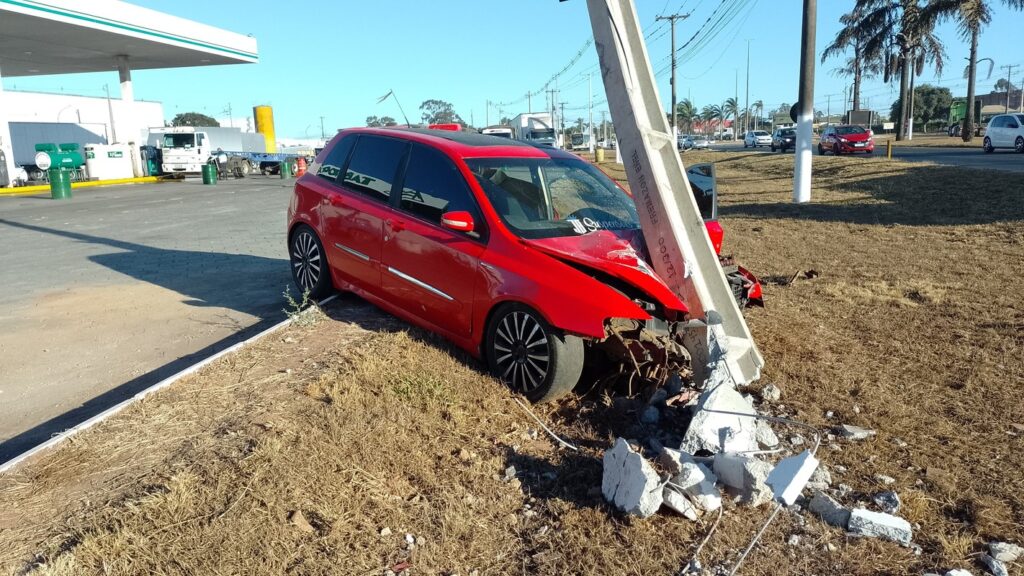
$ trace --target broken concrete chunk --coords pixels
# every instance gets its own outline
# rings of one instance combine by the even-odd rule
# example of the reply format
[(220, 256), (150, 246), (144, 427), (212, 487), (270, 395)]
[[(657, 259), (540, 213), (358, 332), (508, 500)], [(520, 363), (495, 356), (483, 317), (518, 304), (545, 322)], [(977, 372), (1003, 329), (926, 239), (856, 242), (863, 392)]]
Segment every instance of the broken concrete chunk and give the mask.
[(739, 414), (755, 414), (752, 405), (735, 390), (727, 385), (718, 385), (703, 392), (699, 398), (693, 417), (680, 446), (682, 450), (692, 454), (705, 450), (713, 453), (720, 452), (744, 452), (757, 450), (756, 433), (756, 419), (751, 416), (745, 416)]
[(980, 557), (981, 562), (985, 565), (994, 576), (1008, 576), (1008, 571), (1004, 563), (986, 554)]
[(819, 517), (827, 524), (846, 530), (850, 517), (850, 511), (835, 500), (822, 492), (816, 491), (812, 497), (808, 505), (808, 509)]
[(663, 496), (663, 502), (665, 506), (691, 520), (697, 521), (698, 516), (696, 510), (690, 500), (676, 489), (669, 486), (665, 486)]
[(997, 560), (1006, 563), (1011, 563), (1016, 561), (1024, 552), (1024, 548), (1012, 543), (995, 541), (988, 544), (990, 555)]
[(832, 480), (831, 474), (825, 465), (819, 464), (812, 475), (807, 485), (807, 487), (817, 490), (824, 490), (831, 486)]
[(912, 537), (912, 527), (906, 520), (889, 514), (874, 512), (862, 508), (858, 508), (851, 511), (847, 528), (849, 532), (859, 535), (880, 538), (900, 543), (904, 545), (909, 545)]
[(659, 464), (667, 471), (674, 476), (682, 473), (684, 464), (689, 463), (694, 464), (695, 462), (691, 455), (682, 451), (664, 447), (660, 451), (658, 459)]
[(774, 500), (781, 502), (788, 506), (792, 505), (805, 487), (818, 465), (818, 461), (808, 450), (799, 454), (782, 459), (771, 471), (765, 480), (766, 484), (772, 488)]
[(946, 572), (943, 576), (974, 576), (970, 571), (963, 569), (954, 569)]
[(775, 384), (769, 383), (761, 390), (761, 395), (764, 400), (771, 402), (778, 402), (781, 398), (781, 391)]
[(703, 465), (689, 462), (683, 464), (681, 473), (672, 478), (672, 483), (680, 487), (698, 509), (705, 511), (714, 511), (722, 506), (721, 495), (715, 484), (717, 480), (714, 474)]
[(896, 481), (893, 477), (881, 474), (877, 474), (873, 477), (876, 481), (884, 485), (891, 485)]
[(884, 512), (891, 514), (895, 514), (899, 509), (901, 505), (901, 501), (897, 493), (893, 491), (884, 491), (876, 494), (872, 497), (873, 502)]
[(605, 452), (603, 462), (602, 492), (606, 500), (612, 503), (622, 511), (645, 518), (656, 513), (663, 501), (663, 482), (653, 467), (622, 438), (617, 438), (613, 447)]
[(779, 444), (779, 439), (767, 421), (759, 419), (756, 424), (755, 437), (758, 444), (765, 449), (775, 449)]
[(852, 440), (863, 440), (872, 437), (877, 433), (873, 430), (859, 427), (854, 425), (844, 424), (837, 429), (837, 433), (847, 439)]
[(772, 468), (769, 464), (750, 456), (743, 456), (734, 454), (718, 453), (714, 457), (713, 469), (720, 482), (738, 494), (742, 503), (757, 506), (771, 500), (772, 492), (765, 482)]

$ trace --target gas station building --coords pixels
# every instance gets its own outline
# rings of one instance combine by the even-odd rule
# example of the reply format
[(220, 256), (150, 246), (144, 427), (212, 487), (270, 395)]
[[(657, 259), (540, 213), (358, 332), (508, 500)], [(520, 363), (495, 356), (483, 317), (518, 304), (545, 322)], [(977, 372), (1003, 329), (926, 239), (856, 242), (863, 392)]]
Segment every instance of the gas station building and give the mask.
[[(5, 157), (7, 175), (14, 173), (14, 164), (9, 121), (16, 119), (50, 116), (49, 112), (38, 113), (25, 107), (41, 106), (49, 110), (55, 107), (54, 94), (32, 98), (3, 92), (2, 78), (94, 72), (116, 72), (120, 83), (120, 98), (108, 105), (110, 122), (108, 137), (111, 142), (143, 144), (142, 132), (153, 124), (153, 103), (135, 102), (131, 70), (173, 68), (258, 62), (257, 42), (254, 38), (117, 0), (92, 0), (85, 2), (70, 0), (0, 0), (0, 149)], [(69, 103), (44, 121), (79, 122), (74, 114), (75, 102), (69, 97)]]

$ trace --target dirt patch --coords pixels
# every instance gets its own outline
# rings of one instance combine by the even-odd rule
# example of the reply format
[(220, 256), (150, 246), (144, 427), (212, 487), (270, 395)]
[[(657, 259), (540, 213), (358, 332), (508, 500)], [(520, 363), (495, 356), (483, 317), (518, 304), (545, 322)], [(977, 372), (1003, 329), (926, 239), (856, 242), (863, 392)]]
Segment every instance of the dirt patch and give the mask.
[[(411, 565), (412, 574), (673, 573), (688, 561), (706, 527), (665, 513), (638, 522), (612, 511), (593, 489), (600, 485), (600, 455), (614, 436), (641, 432), (634, 405), (590, 395), (535, 409), (582, 452), (560, 451), (476, 362), (420, 331), (406, 331), (349, 297), (320, 325), (292, 329), (206, 369), (0, 480), (0, 509), (15, 510), (0, 523), (0, 566), (18, 572), (29, 562), (41, 574), (231, 573), (374, 574)], [(745, 574), (907, 574), (969, 566), (989, 538), (1024, 542), (1022, 387), (1024, 379), (1024, 307), (1013, 288), (1024, 271), (1024, 209), (1017, 177), (987, 173), (983, 192), (974, 176), (952, 168), (853, 158), (815, 158), (816, 182), (813, 205), (790, 205), (793, 157), (690, 152), (686, 162), (718, 161), (726, 246), (745, 266), (766, 277), (788, 280), (766, 283), (767, 309), (748, 311), (748, 320), (768, 363), (762, 380), (781, 387), (785, 413), (824, 429), (844, 422), (877, 429), (876, 438), (821, 452), (836, 481), (851, 486), (850, 504), (866, 505), (879, 473), (892, 477), (922, 553), (875, 540), (852, 538), (803, 514), (781, 514), (743, 568)], [(722, 526), (701, 555), (706, 566), (731, 565), (769, 509), (735, 510), (729, 505)], [(786, 544), (795, 533), (802, 544)]]

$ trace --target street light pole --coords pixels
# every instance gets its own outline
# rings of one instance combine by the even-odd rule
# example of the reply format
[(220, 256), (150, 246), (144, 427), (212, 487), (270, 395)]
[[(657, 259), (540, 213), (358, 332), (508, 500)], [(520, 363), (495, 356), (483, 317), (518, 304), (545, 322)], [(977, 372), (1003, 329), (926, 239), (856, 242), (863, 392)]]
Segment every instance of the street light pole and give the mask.
[(744, 131), (749, 130), (750, 126), (749, 116), (750, 116), (749, 90), (750, 70), (750, 41), (748, 38), (747, 43), (746, 84), (745, 89), (746, 93), (745, 98), (745, 114)]
[(811, 201), (812, 135), (814, 91), (816, 26), (816, 0), (803, 0), (803, 12), (798, 106), (793, 199), (797, 204)]
[(671, 39), (671, 124), (674, 140), (678, 137), (677, 117), (676, 74), (677, 62), (675, 44), (675, 25), (677, 20), (688, 18), (689, 14), (674, 14), (669, 16), (657, 16), (655, 21), (666, 20), (670, 21)]

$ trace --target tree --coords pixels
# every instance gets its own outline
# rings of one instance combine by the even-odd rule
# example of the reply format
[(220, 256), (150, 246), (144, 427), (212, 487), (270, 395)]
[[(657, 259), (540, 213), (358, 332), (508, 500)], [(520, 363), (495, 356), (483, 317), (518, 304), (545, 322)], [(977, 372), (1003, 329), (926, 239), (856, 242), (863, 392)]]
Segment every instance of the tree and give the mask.
[[(943, 45), (933, 31), (939, 15), (933, 8), (937, 0), (928, 0), (927, 4), (922, 4), (922, 0), (856, 0), (854, 12), (857, 16), (857, 21), (849, 25), (857, 29), (856, 34), (863, 39), (862, 47), (865, 60), (882, 62), (883, 80), (889, 82), (899, 75), (901, 100), (906, 100), (909, 94), (909, 83), (912, 76), (921, 76), (927, 63), (932, 65), (937, 73), (941, 73), (945, 56)], [(908, 120), (904, 114), (897, 126), (897, 141), (904, 138)]]
[[(978, 61), (978, 41), (981, 29), (991, 21), (991, 10), (994, 0), (933, 0), (929, 11), (941, 18), (954, 17), (958, 24), (958, 30), (962, 39), (970, 42), (970, 49), (967, 74), (968, 83), (966, 112), (961, 131), (961, 137), (966, 142), (972, 141), (974, 133), (974, 104), (976, 89), (976, 68)], [(1003, 4), (1012, 9), (1024, 10), (1024, 0), (1001, 0)]]
[(1016, 85), (1004, 78), (1000, 78), (994, 85), (994, 92), (1013, 92), (1019, 89)]
[(699, 112), (690, 99), (684, 99), (676, 105), (676, 115), (680, 124), (686, 126), (686, 132), (693, 132), (693, 124), (694, 120), (699, 119)]
[(728, 120), (730, 116), (735, 120), (738, 118), (739, 108), (736, 98), (730, 97), (723, 103), (722, 108), (723, 120)]
[(379, 127), (394, 126), (398, 124), (395, 119), (389, 116), (383, 116), (379, 117), (375, 116), (368, 116), (366, 119), (366, 126), (371, 127)]
[(180, 126), (203, 127), (218, 127), (221, 125), (214, 118), (198, 112), (179, 113), (171, 120), (171, 125), (176, 127)]
[(757, 129), (758, 127), (758, 123), (762, 120), (763, 116), (764, 108), (764, 104), (762, 100), (757, 100), (752, 104), (752, 108), (757, 111), (755, 118), (755, 124), (754, 128)]
[(878, 54), (866, 54), (864, 47), (869, 30), (858, 25), (863, 16), (862, 11), (864, 6), (857, 4), (852, 11), (840, 17), (840, 22), (843, 26), (832, 41), (822, 53), (821, 62), (851, 50), (852, 54), (847, 60), (845, 65), (833, 70), (838, 75), (853, 78), (853, 110), (860, 110), (860, 102), (861, 84), (864, 79), (878, 74), (882, 70), (881, 62), (878, 58)]
[(463, 120), (454, 110), (453, 105), (445, 101), (436, 99), (430, 99), (423, 102), (419, 108), (422, 112), (421, 118), (425, 124), (442, 124), (451, 123), (466, 124)]
[[(933, 121), (947, 117), (952, 101), (952, 95), (949, 89), (944, 87), (938, 87), (928, 84), (915, 87), (913, 112), (914, 116), (914, 121), (926, 125)], [(891, 105), (890, 118), (897, 118), (902, 117), (902, 100), (898, 99)]]

